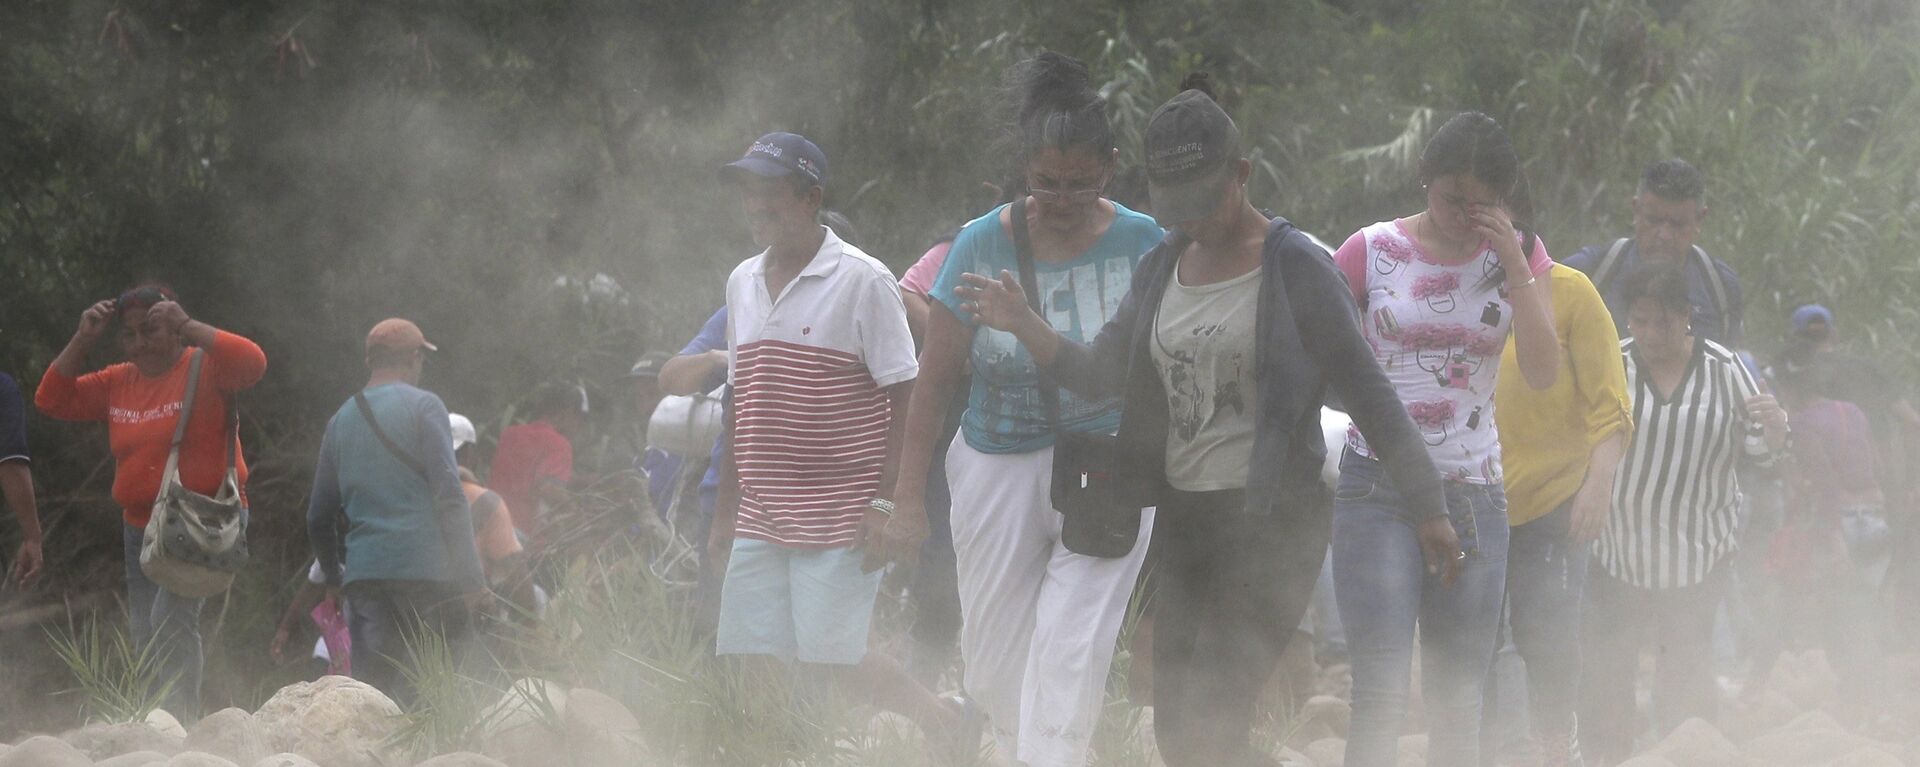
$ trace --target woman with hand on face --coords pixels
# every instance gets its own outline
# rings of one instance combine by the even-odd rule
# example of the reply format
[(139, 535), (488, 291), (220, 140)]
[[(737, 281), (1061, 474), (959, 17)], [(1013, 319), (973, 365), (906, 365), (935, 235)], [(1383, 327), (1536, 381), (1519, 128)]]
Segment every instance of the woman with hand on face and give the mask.
[(1650, 633), (1659, 647), (1652, 696), (1657, 738), (1694, 716), (1714, 721), (1717, 701), (1712, 645), (1715, 614), (1727, 591), (1739, 528), (1740, 485), (1736, 468), (1744, 461), (1771, 467), (1788, 445), (1788, 416), (1772, 396), (1763, 393), (1733, 351), (1693, 333), (1686, 284), (1678, 267), (1644, 267), (1624, 278), (1621, 293), (1631, 337), (1622, 347), (1635, 428), (1615, 483), (1611, 512), (1599, 540), (1586, 590), (1580, 723), (1582, 750), (1600, 764), (1613, 764), (1630, 757), (1641, 719), (1635, 715), (1635, 679), (1641, 645)]
[[(172, 682), (165, 708), (185, 722), (197, 718), (203, 656), (197, 620), (203, 600), (175, 595), (145, 577), (138, 557), (145, 527), (158, 492), (189, 381), (190, 346), (205, 352), (194, 405), (182, 442), (178, 467), (180, 481), (187, 489), (212, 497), (224, 480), (228, 459), (229, 399), (258, 382), (266, 370), (266, 357), (253, 341), (190, 318), (169, 288), (152, 284), (134, 287), (115, 299), (99, 301), (84, 312), (75, 334), (46, 372), (35, 395), (36, 408), (50, 417), (72, 421), (105, 421), (115, 464), (113, 497), (121, 507), (131, 637), (137, 648), (151, 647), (159, 660), (162, 683)], [(85, 370), (87, 357), (102, 336), (116, 327), (124, 361), (90, 373)], [(248, 470), (235, 441), (235, 462), (243, 492)]]
[[(1549, 285), (1560, 358), (1555, 383), (1544, 390), (1531, 387), (1519, 367), (1516, 342), (1507, 343), (1495, 395), (1510, 526), (1506, 581), (1508, 620), (1513, 644), (1525, 667), (1527, 721), (1541, 750), (1543, 767), (1578, 764), (1574, 710), (1580, 660), (1579, 617), (1591, 546), (1605, 524), (1613, 499), (1614, 480), (1631, 431), (1630, 401), (1614, 321), (1597, 289), (1580, 270), (1556, 264), (1542, 281)], [(1495, 715), (1517, 707), (1496, 705), (1486, 712), (1488, 736), (1500, 731)], [(1494, 743), (1483, 740), (1482, 764), (1495, 763)]]
[[(1519, 163), (1506, 132), (1489, 116), (1469, 111), (1449, 119), (1426, 145), (1419, 164), (1428, 207), (1414, 216), (1372, 224), (1349, 238), (1334, 254), (1362, 314), (1367, 339), (1445, 479), (1445, 504), (1425, 504), (1383, 473), (1380, 449), (1363, 433), (1350, 433), (1334, 503), (1332, 553), (1334, 590), (1353, 662), (1352, 717), (1345, 763), (1351, 767), (1394, 765), (1409, 692), (1416, 624), (1422, 650), (1423, 695), (1429, 731), (1427, 764), (1437, 767), (1478, 766), (1482, 687), (1493, 658), (1505, 580), (1508, 526), (1493, 398), (1502, 352), (1512, 334), (1519, 372), (1531, 388), (1552, 386), (1560, 362), (1546, 276), (1551, 261), (1537, 237), (1516, 230), (1508, 207), (1521, 183)], [(1433, 554), (1445, 547), (1451, 567), (1436, 567)]]
[(1047, 51), (1016, 67), (1009, 77), (1015, 137), (1030, 193), (967, 224), (955, 239), (934, 286), (894, 500), (899, 505), (883, 536), (892, 558), (912, 559), (929, 533), (924, 500), (931, 458), (955, 384), (970, 361), (973, 373), (960, 435), (952, 442), (946, 461), (962, 619), (961, 641), (965, 688), (987, 713), (1001, 755), (1029, 767), (1080, 767), (1086, 763), (1117, 635), (1147, 549), (1152, 513), (1142, 515), (1135, 546), (1122, 558), (1101, 558), (1068, 551), (1061, 541), (1062, 520), (1049, 498), (1056, 429), (1059, 433), (1109, 433), (1120, 423), (1116, 401), (1058, 392), (1056, 407), (1030, 350), (1009, 333), (973, 324), (960, 315), (962, 274), (1018, 269), (1016, 232), (1030, 232), (1031, 255), (1049, 325), (1075, 339), (1089, 338), (1113, 315), (1141, 256), (1164, 236), (1151, 218), (1100, 197), (1113, 175), (1116, 151), (1105, 107), (1081, 62)]
[[(1154, 218), (1176, 229), (1141, 262), (1124, 302), (1089, 347), (1066, 337), (1029, 309), (1014, 273), (1004, 269), (966, 274), (962, 310), (984, 325), (1014, 333), (1048, 375), (1083, 395), (1117, 391), (1125, 398), (1118, 434), (1123, 459), (1113, 474), (1131, 479), (1127, 496), (1159, 502), (1154, 540), (1154, 722), (1160, 754), (1171, 767), (1277, 765), (1275, 759), (1249, 743), (1257, 699), (1309, 604), (1329, 539), (1329, 498), (1319, 476), (1325, 453), (1320, 424), (1322, 396), (1330, 390), (1342, 397), (1358, 426), (1378, 443), (1387, 469), (1411, 503), (1439, 515), (1443, 502), (1440, 475), (1361, 333), (1352, 301), (1327, 254), (1290, 222), (1266, 216), (1248, 201), (1245, 185), (1253, 167), (1243, 154), (1238, 127), (1204, 90), (1192, 88), (1156, 110), (1146, 130), (1147, 177)], [(1451, 538), (1433, 541), (1435, 566), (1451, 562)]]

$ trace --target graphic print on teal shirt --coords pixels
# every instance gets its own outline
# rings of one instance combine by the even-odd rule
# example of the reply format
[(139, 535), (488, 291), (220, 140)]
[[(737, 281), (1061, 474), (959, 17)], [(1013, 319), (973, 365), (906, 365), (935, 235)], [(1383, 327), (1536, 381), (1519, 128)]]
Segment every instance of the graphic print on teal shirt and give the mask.
[[(1119, 308), (1140, 258), (1165, 236), (1150, 217), (1115, 203), (1116, 216), (1105, 234), (1092, 248), (1068, 262), (1034, 264), (1044, 318), (1068, 339), (1088, 343)], [(1030, 354), (1010, 333), (975, 326), (969, 353), (974, 372), (961, 432), (971, 447), (985, 453), (1018, 453), (1035, 451), (1051, 444), (1052, 438), (1038, 384), (1039, 374)], [(967, 224), (959, 233), (931, 293), (965, 323), (969, 321), (954, 290), (965, 272), (997, 277), (1002, 270), (1019, 274), (1014, 245), (1000, 221), (1002, 206)], [(1063, 390), (1061, 394), (1061, 425), (1068, 432), (1109, 432), (1119, 427), (1118, 400), (1088, 401)]]

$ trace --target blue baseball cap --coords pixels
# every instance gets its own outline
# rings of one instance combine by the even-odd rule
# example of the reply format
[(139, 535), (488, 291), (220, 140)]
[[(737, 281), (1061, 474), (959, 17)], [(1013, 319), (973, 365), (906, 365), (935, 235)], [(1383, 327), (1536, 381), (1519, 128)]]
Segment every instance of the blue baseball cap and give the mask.
[(1834, 324), (1834, 317), (1830, 310), (1820, 304), (1806, 304), (1794, 310), (1791, 317), (1793, 329), (1796, 334), (1805, 334), (1812, 322), (1819, 321), (1831, 329)]
[(781, 178), (797, 173), (815, 185), (824, 187), (827, 179), (827, 160), (823, 152), (809, 140), (797, 134), (782, 132), (774, 132), (763, 136), (754, 142), (739, 160), (725, 165), (720, 170), (723, 178), (733, 179), (741, 170), (763, 178)]

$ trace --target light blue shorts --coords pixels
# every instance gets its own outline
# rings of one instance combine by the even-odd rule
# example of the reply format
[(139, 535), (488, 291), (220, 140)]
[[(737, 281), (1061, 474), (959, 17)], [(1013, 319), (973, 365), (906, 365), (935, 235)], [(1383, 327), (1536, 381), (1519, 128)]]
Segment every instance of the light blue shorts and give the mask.
[(716, 643), (718, 655), (770, 655), (789, 661), (817, 664), (854, 665), (863, 660), (882, 572), (861, 573), (862, 555), (858, 548), (809, 549), (793, 548), (759, 540), (735, 539), (722, 588)]

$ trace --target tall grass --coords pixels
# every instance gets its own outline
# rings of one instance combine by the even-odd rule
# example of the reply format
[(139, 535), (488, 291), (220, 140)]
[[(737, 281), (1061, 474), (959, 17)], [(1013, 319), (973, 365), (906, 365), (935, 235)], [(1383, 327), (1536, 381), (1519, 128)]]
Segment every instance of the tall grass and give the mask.
[(114, 628), (103, 628), (98, 620), (88, 618), (81, 627), (50, 630), (48, 636), (50, 646), (75, 680), (77, 692), (82, 696), (82, 709), (88, 720), (115, 723), (140, 721), (161, 706), (174, 685), (174, 679), (161, 679), (161, 665), (156, 643), (151, 642), (138, 646), (124, 633)]

